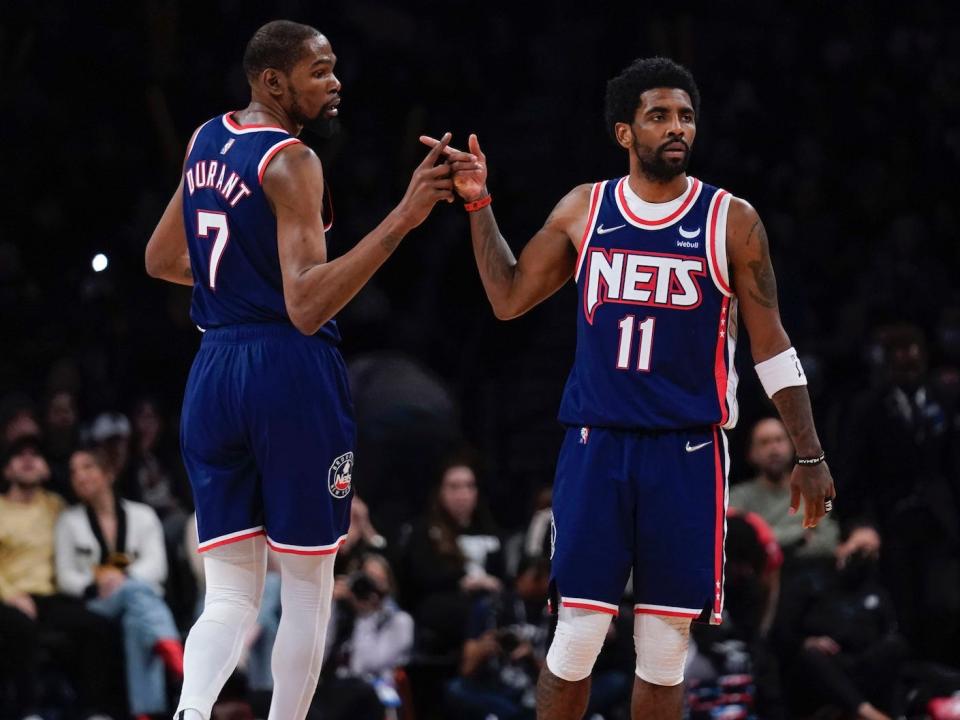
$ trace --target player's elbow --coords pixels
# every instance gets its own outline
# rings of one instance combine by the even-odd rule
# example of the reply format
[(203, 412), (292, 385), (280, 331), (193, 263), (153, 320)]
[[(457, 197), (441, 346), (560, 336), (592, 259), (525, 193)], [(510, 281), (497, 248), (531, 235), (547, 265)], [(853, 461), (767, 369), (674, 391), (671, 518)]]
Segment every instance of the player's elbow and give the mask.
[(495, 317), (501, 321), (508, 321), (517, 318), (525, 312), (525, 309), (516, 306), (506, 302), (495, 302), (491, 301), (491, 306)]
[(328, 317), (322, 308), (304, 303), (288, 300), (286, 304), (287, 313), (291, 323), (300, 332), (304, 335), (309, 336), (314, 335), (332, 315)]

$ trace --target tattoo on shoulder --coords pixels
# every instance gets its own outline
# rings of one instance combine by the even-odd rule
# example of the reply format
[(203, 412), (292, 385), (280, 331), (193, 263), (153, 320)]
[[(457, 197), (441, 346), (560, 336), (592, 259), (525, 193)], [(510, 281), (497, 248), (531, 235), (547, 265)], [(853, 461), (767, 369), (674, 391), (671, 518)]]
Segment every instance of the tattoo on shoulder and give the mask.
[(765, 307), (772, 309), (777, 306), (777, 292), (776, 281), (770, 257), (768, 238), (762, 222), (758, 217), (748, 233), (745, 245), (749, 246), (752, 238), (759, 242), (759, 258), (748, 262), (748, 266), (752, 272), (755, 287), (749, 288), (749, 294), (756, 302)]

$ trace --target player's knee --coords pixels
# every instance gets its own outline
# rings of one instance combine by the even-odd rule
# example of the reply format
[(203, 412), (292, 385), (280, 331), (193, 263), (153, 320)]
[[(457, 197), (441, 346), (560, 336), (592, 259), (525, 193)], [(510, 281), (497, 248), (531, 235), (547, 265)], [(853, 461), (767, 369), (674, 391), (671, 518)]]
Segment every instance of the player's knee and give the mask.
[(564, 680), (575, 682), (588, 677), (603, 645), (612, 616), (608, 613), (564, 607), (559, 608), (557, 629), (546, 658), (546, 664), (552, 674)]
[(634, 638), (637, 657), (636, 668), (636, 676), (649, 683), (662, 686), (676, 686), (684, 680), (684, 671), (689, 643), (690, 619), (646, 614), (637, 614), (635, 618)]

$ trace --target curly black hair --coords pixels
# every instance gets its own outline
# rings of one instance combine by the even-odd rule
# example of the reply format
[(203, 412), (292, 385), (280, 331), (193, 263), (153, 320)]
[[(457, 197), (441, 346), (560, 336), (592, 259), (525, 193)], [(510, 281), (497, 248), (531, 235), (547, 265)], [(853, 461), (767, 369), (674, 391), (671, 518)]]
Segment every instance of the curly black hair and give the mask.
[(321, 34), (318, 30), (308, 25), (286, 20), (277, 20), (265, 24), (257, 30), (247, 44), (243, 56), (243, 69), (249, 80), (253, 81), (266, 69), (273, 68), (288, 74), (305, 53), (304, 41)]
[(683, 90), (690, 96), (695, 115), (699, 118), (700, 98), (699, 91), (692, 75), (688, 69), (668, 58), (659, 57), (641, 58), (634, 61), (619, 74), (607, 83), (605, 106), (605, 119), (608, 131), (616, 143), (615, 123), (632, 123), (643, 92), (655, 88), (675, 88)]

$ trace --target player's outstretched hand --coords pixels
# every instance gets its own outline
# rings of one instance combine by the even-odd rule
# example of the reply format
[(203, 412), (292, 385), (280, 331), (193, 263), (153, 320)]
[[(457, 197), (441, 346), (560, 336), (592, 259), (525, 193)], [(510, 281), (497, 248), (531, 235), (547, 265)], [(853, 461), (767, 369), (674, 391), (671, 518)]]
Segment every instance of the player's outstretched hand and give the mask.
[(454, 202), (453, 183), (450, 176), (451, 172), (449, 165), (445, 162), (437, 165), (452, 136), (448, 131), (434, 146), (414, 171), (406, 193), (396, 208), (404, 218), (409, 229), (413, 229), (422, 223), (438, 201)]
[(790, 478), (791, 497), (790, 508), (791, 514), (798, 513), (801, 497), (803, 498), (804, 514), (802, 524), (803, 528), (814, 528), (827, 512), (825, 504), (827, 500), (833, 501), (836, 495), (835, 486), (827, 463), (823, 462), (815, 465), (795, 465)]
[[(448, 146), (444, 148), (443, 153), (446, 161), (452, 170), (454, 187), (459, 195), (467, 202), (471, 202), (486, 196), (488, 192), (486, 187), (487, 173), (486, 158), (479, 145), (477, 134), (470, 134), (468, 142), (469, 152), (465, 152)], [(442, 142), (428, 136), (420, 136), (420, 141), (431, 148), (435, 148)]]

